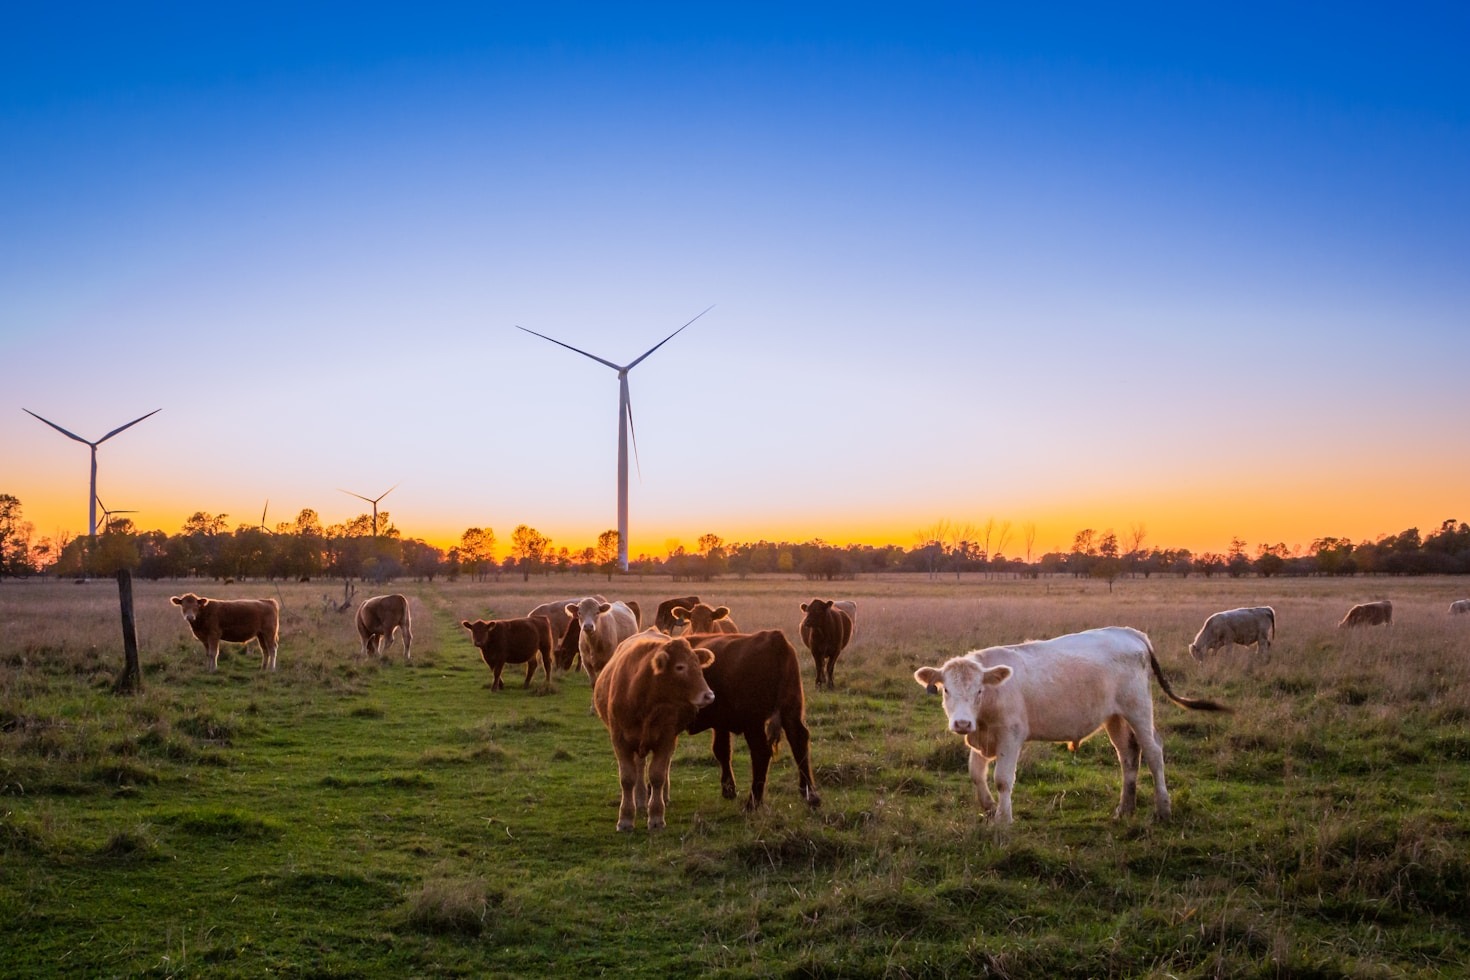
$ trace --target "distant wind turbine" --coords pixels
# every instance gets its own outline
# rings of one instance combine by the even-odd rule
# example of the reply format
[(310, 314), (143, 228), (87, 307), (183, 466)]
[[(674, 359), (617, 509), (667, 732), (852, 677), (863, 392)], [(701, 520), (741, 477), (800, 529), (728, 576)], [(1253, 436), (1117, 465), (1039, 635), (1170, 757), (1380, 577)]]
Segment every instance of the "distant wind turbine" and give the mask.
[(24, 411), (70, 438), (88, 445), (91, 451), (91, 472), (89, 502), (89, 537), (95, 538), (97, 525), (97, 449), (100, 444), (161, 410), (156, 410), (114, 429), (95, 441), (89, 441), (23, 407)]
[(620, 389), (619, 406), (617, 494), (618, 544), (618, 566), (625, 573), (628, 569), (628, 515), (627, 450), (629, 433), (633, 432), (634, 459), (638, 455), (629, 394), (628, 373), (646, 358), (714, 307), (712, 305), (627, 365), (620, 365), (535, 331), (522, 327), (517, 328), (580, 354), (616, 371), (618, 375)]
[[(375, 540), (377, 536), (377, 504), (397, 487), (397, 483), (376, 498), (370, 498), (338, 487), (340, 492), (343, 492), (372, 504), (372, 518), (373, 536)], [(264, 512), (262, 522), (264, 518)]]
[(113, 514), (134, 513), (138, 511), (131, 509), (123, 509), (109, 510), (101, 500), (97, 497), (96, 501), (97, 505), (103, 512), (103, 532), (106, 533), (110, 528), (111, 519)]

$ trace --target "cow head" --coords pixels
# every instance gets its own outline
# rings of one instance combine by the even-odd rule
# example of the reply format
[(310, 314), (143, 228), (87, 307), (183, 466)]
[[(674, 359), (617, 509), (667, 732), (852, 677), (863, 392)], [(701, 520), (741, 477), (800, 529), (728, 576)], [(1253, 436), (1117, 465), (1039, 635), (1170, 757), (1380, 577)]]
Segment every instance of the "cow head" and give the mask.
[(714, 662), (715, 656), (713, 652), (703, 647), (692, 647), (684, 638), (675, 638), (656, 651), (651, 660), (651, 666), (656, 679), (679, 700), (685, 699), (696, 708), (702, 708), (714, 702), (715, 696), (704, 677), (703, 670)]
[(801, 625), (806, 627), (819, 628), (826, 625), (828, 615), (834, 604), (834, 600), (813, 599), (809, 602), (801, 603), (800, 608), (805, 615)]
[(715, 622), (727, 618), (731, 612), (726, 606), (712, 607), (701, 602), (688, 607), (684, 606), (676, 606), (671, 612), (676, 622), (684, 626), (687, 633), (710, 633), (716, 631)]
[(943, 706), (949, 722), (949, 730), (956, 734), (967, 735), (977, 730), (982, 698), (987, 688), (1000, 685), (1012, 676), (1012, 667), (1001, 665), (990, 667), (968, 657), (957, 657), (948, 661), (941, 667), (922, 667), (913, 674), (916, 682), (930, 690), (941, 687), (943, 695)]
[(1190, 655), (1198, 662), (1203, 662), (1204, 658), (1204, 653), (1201, 644), (1197, 641), (1191, 642), (1188, 648)]
[(500, 621), (477, 620), (473, 622), (466, 620), (461, 622), (461, 626), (469, 630), (472, 638), (472, 643), (483, 651), (491, 642), (500, 627)]
[(171, 603), (181, 607), (181, 611), (185, 619), (190, 622), (194, 622), (210, 600), (192, 593), (187, 593), (181, 596), (174, 596), (170, 598)]
[(581, 631), (580, 622), (576, 617), (570, 619), (555, 651), (556, 662), (558, 667), (564, 670), (569, 669), (579, 652)]
[(596, 625), (597, 617), (611, 609), (612, 604), (589, 597), (581, 600), (577, 603), (570, 603), (565, 607), (568, 615), (579, 621), (581, 630), (592, 636), (596, 636)]

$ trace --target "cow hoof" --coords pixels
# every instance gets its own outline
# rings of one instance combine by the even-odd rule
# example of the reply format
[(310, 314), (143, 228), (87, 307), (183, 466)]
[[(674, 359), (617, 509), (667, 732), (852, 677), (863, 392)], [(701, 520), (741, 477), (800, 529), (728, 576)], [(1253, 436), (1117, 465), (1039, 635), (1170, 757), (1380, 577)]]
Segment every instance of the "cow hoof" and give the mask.
[(750, 812), (759, 809), (762, 805), (763, 801), (757, 799), (750, 795), (744, 802), (742, 807), (745, 812)]
[(630, 821), (625, 822), (620, 820), (617, 825), (617, 832), (628, 832), (634, 829), (633, 823)]
[(818, 793), (814, 790), (809, 790), (805, 795), (806, 803), (812, 808), (816, 808), (820, 807), (822, 801)]
[(661, 830), (665, 828), (666, 824), (664, 819), (660, 818), (650, 818), (648, 822), (648, 830), (651, 831)]
[(737, 794), (737, 790), (734, 783), (722, 783), (722, 797), (728, 800), (732, 800), (736, 798)]

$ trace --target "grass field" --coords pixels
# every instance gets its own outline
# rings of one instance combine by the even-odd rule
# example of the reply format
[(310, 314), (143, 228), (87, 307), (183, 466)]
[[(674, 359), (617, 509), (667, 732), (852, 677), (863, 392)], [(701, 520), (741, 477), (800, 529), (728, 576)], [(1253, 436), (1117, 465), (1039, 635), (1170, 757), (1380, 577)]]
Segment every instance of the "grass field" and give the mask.
[[(0, 976), (582, 976), (1463, 977), (1470, 954), (1470, 622), (1445, 611), (1470, 585), (1458, 579), (1132, 580), (985, 580), (875, 578), (818, 587), (799, 580), (719, 581), (691, 589), (729, 608), (742, 629), (796, 628), (799, 602), (817, 594), (858, 600), (857, 639), (836, 667), (836, 692), (817, 692), (802, 649), (820, 810), (801, 803), (789, 754), (774, 765), (765, 810), (749, 816), (722, 798), (706, 735), (684, 737), (675, 760), (667, 830), (618, 834), (616, 766), (582, 674), (523, 687), (516, 667), (496, 694), (459, 619), (520, 614), (543, 600), (595, 591), (652, 605), (687, 588), (664, 580), (569, 579), (393, 585), (413, 600), (415, 659), (361, 660), (351, 616), (324, 607), (341, 583), (136, 583), (144, 691), (131, 697), (110, 693), (122, 659), (115, 583), (0, 582)], [(941, 704), (912, 681), (912, 670), (969, 649), (1116, 623), (1148, 631), (1176, 691), (1232, 704), (1231, 717), (1189, 713), (1156, 696), (1175, 817), (1156, 824), (1144, 774), (1137, 817), (1114, 822), (1119, 767), (1105, 736), (1078, 748), (1030, 744), (1021, 759), (1012, 828), (997, 831), (977, 814), (959, 738), (945, 733)], [(262, 675), (257, 650), (226, 646), (215, 675), (167, 595), (190, 590), (223, 597), (276, 596), (283, 600), (280, 670)], [(1279, 637), (1270, 663), (1239, 647), (1197, 666), (1184, 648), (1209, 612), (1258, 603), (1276, 607)], [(1334, 627), (1350, 603), (1383, 596), (1395, 600), (1395, 625), (1349, 632)], [(749, 782), (744, 746), (737, 746), (737, 776)]]

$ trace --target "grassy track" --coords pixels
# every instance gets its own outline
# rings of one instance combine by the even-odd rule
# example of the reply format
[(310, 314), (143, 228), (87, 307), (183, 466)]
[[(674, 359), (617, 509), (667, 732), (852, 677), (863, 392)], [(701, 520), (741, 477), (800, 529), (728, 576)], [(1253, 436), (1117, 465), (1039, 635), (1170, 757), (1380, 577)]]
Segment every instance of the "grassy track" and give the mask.
[[(857, 640), (836, 668), (837, 692), (815, 692), (803, 649), (820, 810), (801, 804), (789, 756), (777, 757), (765, 811), (749, 816), (722, 798), (706, 735), (680, 741), (666, 831), (616, 834), (617, 780), (612, 754), (581, 674), (523, 688), (515, 667), (494, 695), (459, 619), (520, 614), (542, 600), (595, 591), (652, 605), (685, 589), (663, 581), (556, 580), (394, 585), (413, 599), (415, 659), (359, 660), (350, 616), (325, 609), (322, 584), (136, 585), (145, 691), (117, 698), (108, 689), (122, 662), (114, 585), (0, 582), (0, 976), (64, 976), (528, 976), (1460, 976), (1470, 956), (1470, 617), (1448, 618), (1448, 601), (1470, 591), (1459, 580), (1133, 580), (1116, 583), (966, 579), (869, 579), (823, 587), (792, 580), (706, 582), (693, 591), (730, 607), (741, 628), (796, 628), (798, 602), (818, 594), (859, 600)], [(1106, 737), (1079, 747), (1027, 746), (1015, 793), (1016, 825), (998, 832), (977, 816), (959, 739), (944, 733), (941, 707), (910, 679), (913, 669), (967, 649), (1113, 623), (1149, 631), (1177, 692), (1228, 701), (1236, 715), (1206, 718), (1156, 699), (1176, 811), (1170, 824), (1154, 823), (1145, 773), (1138, 817), (1110, 820), (1120, 776)], [(284, 604), (279, 672), (262, 676), (256, 650), (227, 647), (213, 676), (167, 594), (191, 589), (219, 596), (278, 595)], [(1239, 648), (1196, 666), (1183, 649), (1208, 612), (1264, 601), (1276, 606), (1280, 633), (1270, 664)], [(1349, 633), (1333, 628), (1349, 603), (1382, 595), (1395, 599), (1395, 626)]]

